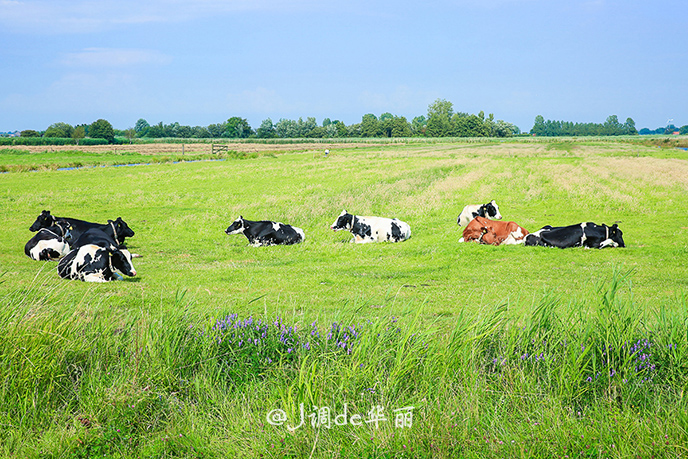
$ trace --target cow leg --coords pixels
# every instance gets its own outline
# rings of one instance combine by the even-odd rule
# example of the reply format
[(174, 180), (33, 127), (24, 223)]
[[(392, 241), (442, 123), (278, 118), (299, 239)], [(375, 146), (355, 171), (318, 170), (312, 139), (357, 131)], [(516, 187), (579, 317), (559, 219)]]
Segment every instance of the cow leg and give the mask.
[(84, 282), (88, 282), (103, 283), (108, 281), (104, 278), (102, 273), (91, 273), (84, 275), (82, 279)]
[(618, 243), (615, 242), (611, 239), (607, 239), (603, 241), (602, 241), (599, 246), (600, 249), (609, 246), (614, 247), (618, 247)]

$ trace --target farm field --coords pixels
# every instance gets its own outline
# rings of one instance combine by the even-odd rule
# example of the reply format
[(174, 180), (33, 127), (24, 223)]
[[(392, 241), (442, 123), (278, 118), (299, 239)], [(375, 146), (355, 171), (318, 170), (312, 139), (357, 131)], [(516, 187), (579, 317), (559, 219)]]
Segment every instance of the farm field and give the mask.
[[(636, 144), (568, 139), (564, 141), (423, 144), (231, 145), (236, 153), (212, 161), (208, 151), (187, 149), (185, 157), (146, 165), (23, 172), (18, 169), (0, 175), (0, 301), (5, 330), (0, 332), (0, 455), (28, 457), (561, 457), (677, 456), (686, 452), (688, 419), (683, 393), (688, 381), (687, 289), (688, 285), (688, 152)], [(54, 262), (34, 262), (22, 250), (32, 235), (28, 228), (44, 208), (54, 215), (100, 222), (122, 217), (136, 233), (126, 246), (143, 257), (134, 259), (137, 277), (96, 285), (59, 279)], [(496, 199), (503, 217), (531, 230), (588, 221), (620, 225), (627, 248), (592, 250), (461, 244), (456, 218), (465, 204), (482, 204)], [(44, 163), (94, 165), (133, 163), (179, 150), (134, 145), (124, 152), (0, 149), (0, 164), (31, 167)], [(398, 244), (350, 244), (351, 234), (328, 229), (343, 209), (358, 215), (397, 217), (411, 225), (412, 239)], [(228, 236), (223, 231), (240, 215), (249, 220), (276, 220), (305, 230), (306, 242), (295, 246), (251, 247), (242, 235)], [(308, 416), (324, 406), (339, 414), (345, 407), (362, 414), (383, 405), (389, 419), (381, 424), (312, 426), (313, 417), (293, 433), (284, 426), (298, 423), (301, 402)], [(413, 406), (413, 425), (395, 426), (393, 410)], [(269, 425), (266, 415), (282, 408), (290, 420), (284, 425)], [(652, 355), (652, 368), (640, 362), (640, 355)], [(248, 350), (247, 337), (262, 343)]]

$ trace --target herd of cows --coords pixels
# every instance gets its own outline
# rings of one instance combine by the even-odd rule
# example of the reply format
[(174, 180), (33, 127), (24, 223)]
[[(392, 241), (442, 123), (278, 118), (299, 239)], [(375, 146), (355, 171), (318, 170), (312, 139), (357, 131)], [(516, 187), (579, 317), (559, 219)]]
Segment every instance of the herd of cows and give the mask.
[[(98, 224), (72, 218), (56, 217), (44, 210), (30, 227), (30, 231), (38, 233), (25, 244), (25, 254), (35, 260), (59, 260), (57, 270), (61, 278), (91, 282), (105, 282), (122, 278), (118, 272), (128, 276), (137, 275), (131, 260), (139, 255), (130, 253), (124, 246), (125, 239), (133, 237), (135, 233), (120, 217), (105, 224)], [(503, 222), (498, 206), (494, 200), (487, 204), (466, 206), (458, 217), (457, 224), (465, 229), (459, 242), (474, 242), (491, 245), (514, 244), (563, 248), (578, 247), (594, 248), (625, 247), (621, 230), (617, 224), (610, 226), (586, 222), (563, 227), (546, 226), (532, 233), (511, 221)], [(333, 231), (348, 230), (353, 236), (352, 242), (358, 243), (381, 242), (401, 242), (411, 237), (410, 225), (398, 219), (353, 215), (344, 210), (330, 227)], [(252, 246), (289, 245), (305, 241), (305, 234), (302, 229), (282, 223), (270, 221), (252, 221), (239, 217), (225, 231), (228, 235), (243, 234)]]

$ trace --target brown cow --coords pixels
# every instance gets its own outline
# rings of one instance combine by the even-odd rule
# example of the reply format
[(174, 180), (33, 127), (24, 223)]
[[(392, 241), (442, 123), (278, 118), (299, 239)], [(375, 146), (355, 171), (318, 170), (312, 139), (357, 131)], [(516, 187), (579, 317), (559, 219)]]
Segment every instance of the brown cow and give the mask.
[(476, 242), (484, 244), (496, 245), (505, 244), (519, 244), (523, 243), (528, 231), (511, 221), (506, 222), (491, 220), (478, 216), (468, 224), (463, 233), (463, 237), (459, 242)]

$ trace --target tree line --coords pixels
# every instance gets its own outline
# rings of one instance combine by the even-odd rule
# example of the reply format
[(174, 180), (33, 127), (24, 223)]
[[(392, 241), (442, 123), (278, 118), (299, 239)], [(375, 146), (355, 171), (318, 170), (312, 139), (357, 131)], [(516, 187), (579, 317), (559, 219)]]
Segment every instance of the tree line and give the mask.
[(537, 136), (607, 136), (630, 135), (638, 135), (636, 128), (633, 118), (627, 118), (625, 123), (620, 123), (616, 115), (611, 115), (606, 119), (605, 123), (577, 123), (562, 121), (545, 120), (540, 114), (535, 119), (533, 128), (531, 129), (530, 133)]
[[(158, 123), (152, 125), (142, 118), (137, 121), (134, 127), (123, 130), (114, 129), (107, 120), (100, 119), (92, 123), (74, 126), (61, 122), (50, 125), (45, 131), (26, 130), (21, 132), (21, 137), (42, 137), (47, 141), (61, 139), (71, 139), (77, 146), (82, 139), (100, 139), (109, 143), (121, 142), (123, 138), (131, 142), (137, 138), (239, 139), (254, 138), (266, 139), (321, 138), (448, 137), (509, 137), (521, 134), (520, 129), (512, 123), (495, 119), (493, 114), (456, 112), (451, 102), (444, 99), (437, 99), (427, 107), (427, 115), (416, 116), (409, 122), (405, 117), (394, 115), (388, 112), (380, 115), (364, 114), (360, 122), (348, 125), (338, 120), (325, 119), (319, 125), (314, 117), (295, 120), (281, 118), (275, 124), (270, 117), (262, 121), (259, 127), (254, 129), (245, 118), (232, 117), (223, 122), (204, 126), (186, 126), (176, 122), (169, 124)], [(688, 126), (677, 128), (672, 125), (652, 131), (646, 128), (638, 132), (632, 117), (621, 123), (616, 115), (610, 115), (604, 123), (577, 123), (562, 121), (546, 120), (538, 114), (529, 133), (538, 136), (615, 136), (620, 135), (688, 133)]]
[(87, 137), (91, 139), (102, 139), (110, 143), (114, 143), (116, 134), (118, 134), (109, 122), (103, 119), (100, 119), (90, 124), (83, 124), (75, 126), (62, 122), (55, 123), (49, 126), (44, 132), (40, 132), (33, 130), (25, 130), (21, 131), (20, 136), (24, 138), (66, 139), (73, 139), (74, 143), (78, 145), (81, 140)]
[(665, 127), (660, 127), (654, 130), (650, 130), (649, 128), (644, 128), (639, 131), (639, 135), (672, 135), (678, 132), (679, 135), (688, 135), (688, 125), (681, 126), (680, 128), (672, 124), (670, 124)]
[(487, 118), (482, 111), (477, 116), (453, 111), (453, 103), (439, 98), (428, 107), (428, 114), (415, 117), (409, 122), (404, 116), (397, 116), (387, 112), (379, 116), (372, 114), (363, 115), (361, 122), (348, 125), (338, 120), (325, 119), (319, 125), (314, 117), (300, 118), (298, 120), (282, 119), (274, 123), (270, 117), (262, 121), (259, 127), (254, 130), (245, 118), (237, 117), (229, 118), (226, 122), (207, 126), (185, 126), (178, 123), (150, 125), (145, 119), (139, 119), (134, 127), (137, 137), (160, 138), (259, 138), (265, 139), (276, 138), (352, 138), (371, 137), (382, 138), (423, 136), (432, 137), (509, 137), (520, 133), (519, 128), (502, 120), (495, 121), (491, 113)]
[(26, 130), (21, 132), (21, 137), (35, 137), (73, 139), (77, 144), (82, 138), (105, 139), (112, 144), (116, 138), (124, 138), (131, 141), (136, 138), (149, 138), (243, 139), (247, 138), (274, 139), (307, 138), (343, 138), (426, 137), (510, 137), (521, 133), (519, 128), (512, 124), (502, 120), (495, 120), (491, 113), (486, 117), (482, 111), (478, 115), (459, 112), (454, 112), (452, 103), (443, 99), (438, 99), (428, 106), (427, 116), (421, 115), (414, 118), (409, 122), (404, 116), (398, 116), (387, 112), (377, 116), (373, 114), (363, 115), (361, 122), (347, 125), (341, 121), (325, 118), (319, 125), (314, 117), (301, 118), (294, 120), (283, 118), (274, 123), (270, 117), (262, 121), (259, 127), (254, 129), (245, 118), (231, 117), (227, 121), (206, 126), (186, 126), (176, 122), (169, 124), (158, 123), (150, 125), (146, 119), (139, 119), (133, 128), (122, 130), (114, 129), (107, 120), (101, 119), (93, 123), (74, 126), (61, 122), (50, 125), (45, 131)]

